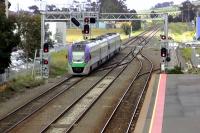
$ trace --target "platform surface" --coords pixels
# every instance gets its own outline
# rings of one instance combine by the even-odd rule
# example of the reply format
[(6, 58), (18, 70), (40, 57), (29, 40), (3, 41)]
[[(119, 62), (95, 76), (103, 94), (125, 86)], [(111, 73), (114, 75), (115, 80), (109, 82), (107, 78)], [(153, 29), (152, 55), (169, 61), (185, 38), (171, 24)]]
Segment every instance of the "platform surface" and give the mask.
[[(200, 75), (170, 75), (162, 74), (157, 78), (158, 82), (154, 83), (157, 85), (153, 85), (153, 90), (150, 95), (151, 95), (151, 99), (145, 99), (145, 101), (150, 100), (146, 113), (145, 119), (144, 126), (139, 126), (144, 128), (139, 132), (148, 133), (200, 133)], [(145, 114), (145, 112), (139, 116), (144, 118), (144, 116), (140, 116)], [(143, 113), (145, 111), (142, 109)]]

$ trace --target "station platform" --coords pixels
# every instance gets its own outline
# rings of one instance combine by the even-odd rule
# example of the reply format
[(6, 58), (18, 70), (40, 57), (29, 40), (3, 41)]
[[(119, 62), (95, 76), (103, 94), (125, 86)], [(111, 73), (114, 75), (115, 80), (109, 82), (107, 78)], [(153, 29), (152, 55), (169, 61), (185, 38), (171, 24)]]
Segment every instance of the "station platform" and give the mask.
[(200, 133), (200, 75), (173, 75), (161, 74), (159, 75), (154, 75), (151, 80), (148, 91), (147, 91), (144, 103), (134, 132), (137, 133)]

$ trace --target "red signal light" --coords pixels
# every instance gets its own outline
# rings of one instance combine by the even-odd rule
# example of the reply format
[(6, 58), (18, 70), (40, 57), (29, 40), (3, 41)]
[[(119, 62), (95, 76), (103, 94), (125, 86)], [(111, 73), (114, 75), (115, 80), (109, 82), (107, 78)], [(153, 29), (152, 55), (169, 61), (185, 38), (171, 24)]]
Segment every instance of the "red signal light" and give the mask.
[(89, 34), (89, 29), (90, 31), (89, 26), (87, 23), (85, 26), (84, 24), (84, 28), (83, 33), (85, 34)]
[(49, 44), (48, 43), (44, 43), (43, 48), (43, 52), (45, 53), (49, 52)]
[(48, 52), (48, 49), (46, 48), (45, 47), (44, 52)]
[(43, 64), (47, 65), (48, 64), (48, 60), (43, 60)]
[(87, 23), (89, 23), (89, 18), (87, 16), (85, 19), (84, 17), (84, 22)]
[(165, 48), (161, 48), (161, 57), (166, 57), (167, 55), (167, 49)]

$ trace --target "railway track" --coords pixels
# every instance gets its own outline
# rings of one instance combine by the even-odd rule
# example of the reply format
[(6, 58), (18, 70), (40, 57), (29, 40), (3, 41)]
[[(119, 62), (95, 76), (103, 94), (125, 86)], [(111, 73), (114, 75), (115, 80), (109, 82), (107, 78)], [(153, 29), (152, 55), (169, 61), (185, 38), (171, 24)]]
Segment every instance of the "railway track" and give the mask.
[[(82, 96), (79, 100), (74, 102), (74, 103), (68, 110), (64, 111), (61, 115), (46, 128), (41, 132), (68, 132), (72, 130), (73, 128), (79, 121), (89, 110), (93, 105), (109, 87), (121, 74), (132, 60), (136, 57), (134, 56), (127, 62), (125, 66), (120, 68), (117, 66), (113, 67), (108, 74), (109, 75), (104, 76), (100, 82), (99, 82), (89, 90), (89, 92)], [(105, 80), (109, 80), (104, 78), (107, 78), (108, 76), (110, 80), (111, 81), (107, 84), (103, 81)], [(132, 55), (132, 51), (133, 53), (132, 49), (128, 55)], [(98, 93), (95, 97), (95, 92), (99, 92), (99, 95)], [(123, 60), (118, 64), (118, 65), (122, 64)], [(115, 77), (115, 78), (113, 76), (113, 71), (116, 76)], [(111, 78), (109, 77), (112, 77), (113, 77), (113, 79)], [(117, 71), (117, 72), (114, 71), (118, 70)], [(139, 70), (139, 72), (138, 75), (140, 72)], [(102, 87), (103, 86), (105, 87)]]
[[(30, 117), (49, 103), (51, 102), (57, 97), (70, 88), (77, 84), (85, 78), (81, 77), (83, 78), (76, 77), (72, 77), (70, 76), (51, 88), (46, 92), (45, 92), (39, 96), (27, 102), (27, 103), (20, 107), (15, 110), (0, 120), (0, 132), (7, 132), (17, 126), (28, 118)], [(117, 66), (119, 66), (123, 64), (119, 63), (118, 62)], [(129, 41), (129, 43), (134, 40), (131, 39), (131, 41)], [(126, 56), (128, 57), (131, 53), (130, 54)], [(46, 128), (43, 129), (46, 131)], [(114, 66), (115, 68), (116, 66), (116, 65)], [(113, 78), (112, 80), (114, 80)]]
[[(67, 90), (72, 86), (75, 84), (76, 84), (82, 80), (82, 78), (77, 78), (79, 77), (74, 78), (71, 76), (69, 76), (64, 79), (57, 84), (52, 87), (47, 91), (41, 94), (37, 97), (33, 99), (32, 99), (25, 104), (16, 109), (10, 113), (8, 114), (0, 120), (0, 132), (7, 132), (9, 131), (27, 118), (40, 109), (45, 105), (56, 97), (60, 94)], [(65, 88), (60, 87), (62, 86), (65, 86)]]
[[(146, 39), (141, 36), (146, 36), (144, 35), (148, 36), (148, 33), (150, 35), (154, 32), (149, 32), (151, 31), (155, 31), (153, 30), (157, 31), (160, 27), (161, 26), (156, 26), (152, 28), (151, 28), (144, 32), (143, 32), (137, 36), (130, 39), (131, 40), (126, 41), (126, 45), (122, 45), (125, 46), (121, 49), (124, 50), (130, 47), (130, 44), (136, 43), (136, 41), (139, 45), (144, 43), (145, 44)], [(100, 71), (101, 71), (109, 69), (113, 67), (116, 67), (114, 66), (120, 62), (117, 61), (111, 64), (109, 64), (104, 66), (97, 70)], [(122, 59), (124, 57), (123, 55)], [(133, 45), (132, 46), (133, 48)]]
[(134, 126), (137, 120), (137, 119), (139, 112), (139, 105), (142, 101), (145, 91), (146, 88), (152, 72), (153, 70), (153, 64), (146, 56), (141, 53), (140, 62), (140, 67), (137, 74), (133, 79), (119, 101), (117, 105), (111, 114), (106, 123), (100, 132), (102, 133), (119, 132), (126, 133), (130, 132), (134, 130)]

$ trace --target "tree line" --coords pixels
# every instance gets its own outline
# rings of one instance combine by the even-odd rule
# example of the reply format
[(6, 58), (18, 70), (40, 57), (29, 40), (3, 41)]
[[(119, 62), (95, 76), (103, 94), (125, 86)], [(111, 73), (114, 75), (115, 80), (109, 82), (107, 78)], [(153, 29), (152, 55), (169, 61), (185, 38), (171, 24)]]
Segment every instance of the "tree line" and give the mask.
[[(198, 11), (196, 6), (192, 4), (189, 0), (185, 0), (187, 1), (182, 2), (181, 6), (179, 8), (181, 12), (179, 15), (175, 16), (169, 15), (168, 17), (168, 21), (171, 22), (192, 22), (190, 21), (195, 20), (196, 14), (197, 10)], [(168, 2), (168, 3), (167, 5), (165, 1), (164, 3), (158, 4), (157, 3), (155, 7), (160, 7), (160, 5), (164, 6), (164, 5), (168, 6), (172, 6), (170, 5), (174, 3), (172, 2)], [(156, 16), (153, 14), (151, 16), (152, 18)], [(154, 11), (150, 12), (152, 13), (157, 13)]]

